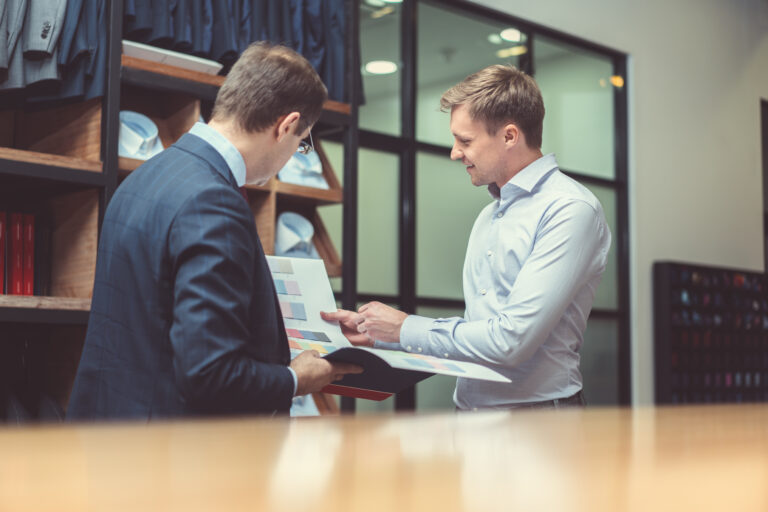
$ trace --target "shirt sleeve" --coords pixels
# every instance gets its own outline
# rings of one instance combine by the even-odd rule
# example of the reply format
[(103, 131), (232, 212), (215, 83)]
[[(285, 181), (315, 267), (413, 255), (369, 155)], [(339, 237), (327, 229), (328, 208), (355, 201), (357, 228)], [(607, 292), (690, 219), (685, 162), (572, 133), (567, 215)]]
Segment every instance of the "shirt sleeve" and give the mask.
[(527, 361), (546, 340), (550, 332), (557, 324), (581, 287), (605, 266), (607, 248), (604, 244), (607, 228), (601, 213), (583, 201), (570, 201), (560, 205), (556, 203), (543, 218), (535, 238), (531, 253), (523, 265), (511, 289), (507, 300), (496, 316), (487, 319), (468, 321), (462, 318), (431, 319), (414, 315), (407, 317), (401, 329), (400, 339), (403, 349), (446, 358), (513, 367)]

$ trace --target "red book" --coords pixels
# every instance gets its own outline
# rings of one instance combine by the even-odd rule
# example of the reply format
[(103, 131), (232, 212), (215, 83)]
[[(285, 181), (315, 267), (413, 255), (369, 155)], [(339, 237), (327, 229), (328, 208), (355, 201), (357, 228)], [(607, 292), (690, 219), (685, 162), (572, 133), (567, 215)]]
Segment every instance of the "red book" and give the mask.
[(31, 214), (23, 214), (23, 295), (34, 295), (34, 248), (35, 226), (35, 217)]
[(5, 212), (0, 212), (0, 294), (5, 294), (5, 277), (6, 267), (5, 263), (6, 233), (6, 216)]
[(8, 258), (9, 272), (9, 294), (16, 295), (23, 295), (23, 238), (22, 234), (23, 228), (23, 215), (18, 213), (11, 213), (10, 217), (9, 254)]

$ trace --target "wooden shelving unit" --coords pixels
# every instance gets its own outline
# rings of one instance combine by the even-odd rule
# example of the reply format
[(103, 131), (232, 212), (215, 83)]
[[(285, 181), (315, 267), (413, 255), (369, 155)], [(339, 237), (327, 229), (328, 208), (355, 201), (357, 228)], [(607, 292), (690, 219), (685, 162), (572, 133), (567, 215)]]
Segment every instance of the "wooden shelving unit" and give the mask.
[[(16, 354), (27, 343), (36, 344), (35, 354), (45, 353), (45, 367), (51, 369), (40, 384), (65, 410), (82, 348), (91, 302), (100, 222), (111, 195), (122, 180), (144, 162), (140, 160), (117, 157), (118, 114), (123, 108), (147, 114), (157, 125), (163, 145), (167, 147), (188, 131), (212, 103), (224, 78), (118, 55), (119, 66), (113, 58), (109, 73), (113, 77), (104, 98), (34, 112), (23, 109), (0, 111), (0, 211), (43, 212), (50, 223), (50, 294), (46, 296), (24, 296), (0, 295), (0, 327), (7, 335), (0, 337), (0, 360), (5, 352)], [(342, 275), (341, 259), (317, 213), (317, 207), (343, 202), (344, 192), (322, 149), (322, 143), (315, 139), (329, 189), (325, 190), (284, 183), (274, 178), (264, 186), (247, 186), (248, 198), (265, 251), (273, 254), (276, 216), (290, 209), (306, 216), (315, 226), (314, 243), (331, 276)], [(333, 131), (344, 130), (351, 126), (350, 105), (328, 101), (318, 124)], [(323, 413), (338, 412), (335, 401), (326, 396), (316, 395), (314, 399)]]

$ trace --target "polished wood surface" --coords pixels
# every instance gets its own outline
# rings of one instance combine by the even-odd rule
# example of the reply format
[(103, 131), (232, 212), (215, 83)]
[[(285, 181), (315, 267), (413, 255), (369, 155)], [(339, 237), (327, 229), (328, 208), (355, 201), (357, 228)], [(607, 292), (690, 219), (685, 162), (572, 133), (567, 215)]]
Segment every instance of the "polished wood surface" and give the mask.
[(111, 510), (407, 511), (502, 510), (541, 511), (631, 511), (768, 510), (768, 406), (714, 406), (708, 407), (617, 409), (380, 416), (352, 416), (290, 419), (256, 419), (144, 424), (87, 425), (0, 429), (0, 510)]

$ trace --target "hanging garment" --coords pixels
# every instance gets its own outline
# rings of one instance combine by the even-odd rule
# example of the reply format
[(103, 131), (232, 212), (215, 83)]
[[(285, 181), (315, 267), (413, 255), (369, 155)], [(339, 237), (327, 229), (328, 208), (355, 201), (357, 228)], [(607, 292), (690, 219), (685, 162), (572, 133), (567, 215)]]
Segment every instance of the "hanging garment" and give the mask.
[(22, 35), (24, 66), (24, 82), (27, 87), (31, 85), (52, 80), (56, 81), (60, 80), (58, 61), (59, 45), (59, 37), (63, 27), (68, 4), (68, 0), (28, 0), (28, 10)]
[(24, 87), (24, 78), (22, 46), (19, 42), (22, 33), (28, 5), (27, 0), (6, 0), (7, 34), (7, 38), (6, 45), (8, 58), (7, 73), (4, 81), (0, 83), (0, 90), (7, 90), (16, 89)]
[[(345, 72), (346, 54), (345, 50), (346, 28), (346, 15), (344, 5), (344, 0), (325, 0), (322, 10), (323, 22), (322, 32), (325, 37), (325, 57), (322, 69), (319, 71), (328, 89), (330, 99), (343, 102), (349, 101), (348, 94), (345, 88)], [(358, 63), (351, 67), (360, 73), (361, 67)], [(362, 99), (362, 91), (358, 91)], [(362, 85), (362, 78), (358, 82)]]
[(191, 53), (193, 49), (192, 26), (192, 0), (176, 0), (175, 8), (172, 14), (173, 34), (173, 39), (172, 50), (177, 51)]
[(8, 10), (6, 1), (2, 1), (0, 4), (0, 82), (4, 81), (7, 77), (7, 72), (9, 57), (7, 42), (8, 20), (6, 13)]

